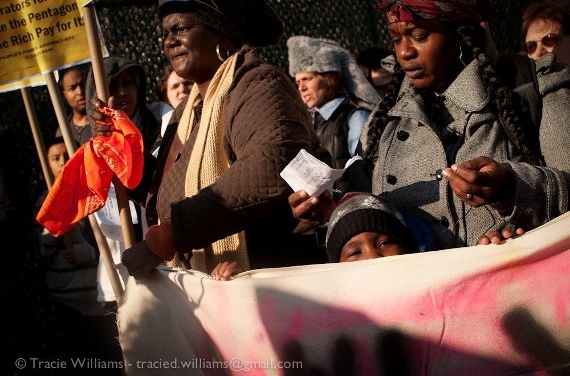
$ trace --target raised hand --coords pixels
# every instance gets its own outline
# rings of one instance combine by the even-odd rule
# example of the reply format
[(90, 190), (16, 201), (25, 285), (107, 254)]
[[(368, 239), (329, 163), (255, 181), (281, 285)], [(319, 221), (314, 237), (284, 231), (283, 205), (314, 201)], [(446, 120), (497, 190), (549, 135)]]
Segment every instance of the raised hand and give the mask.
[(515, 179), (513, 173), (504, 165), (498, 163), (492, 159), (483, 156), (454, 165), (442, 171), (448, 181), (452, 189), (457, 196), (473, 207), (477, 207), (488, 204), (493, 204), (501, 206), (504, 212), (504, 204), (509, 201), (514, 196), (515, 188)]
[(105, 112), (105, 108), (113, 109), (115, 100), (114, 97), (110, 97), (108, 104), (98, 98), (94, 97), (95, 98), (90, 99), (94, 109), (88, 114), (90, 119), (89, 120), (93, 136), (109, 136), (114, 129), (113, 123), (111, 119)]

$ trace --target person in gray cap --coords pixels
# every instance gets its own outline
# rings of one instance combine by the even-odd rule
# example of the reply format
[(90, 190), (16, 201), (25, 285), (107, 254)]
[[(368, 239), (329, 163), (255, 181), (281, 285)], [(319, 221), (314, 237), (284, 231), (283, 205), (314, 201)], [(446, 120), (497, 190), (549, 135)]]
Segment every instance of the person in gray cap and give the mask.
[(367, 193), (359, 192), (348, 192), (339, 202), (332, 214), (329, 222), (326, 237), (327, 254), (330, 262), (349, 262), (418, 252), (418, 247), (411, 232), (408, 227), (404, 218), (394, 205), (384, 198)]
[[(371, 111), (381, 98), (367, 79), (351, 53), (334, 41), (326, 39), (313, 38), (306, 36), (292, 36), (287, 40), (289, 67), (289, 73), (294, 79), (301, 97), (309, 109), (313, 117), (313, 124), (322, 146), (331, 154), (332, 167), (336, 169), (344, 168), (347, 161), (355, 155), (362, 130)], [(348, 174), (335, 183), (335, 188), (344, 194), (348, 186)]]
[[(264, 0), (159, 0), (159, 9), (164, 53), (178, 75), (195, 83), (187, 99), (178, 105), (165, 134), (156, 160), (146, 155), (143, 182), (129, 195), (145, 206), (150, 226), (143, 241), (126, 250), (123, 255), (123, 262), (133, 277), (142, 277), (153, 271), (157, 265), (178, 255), (186, 256), (192, 269), (209, 273), (221, 262), (237, 262), (242, 269), (326, 262), (326, 253), (317, 247), (316, 236), (296, 233), (299, 223), (290, 212), (287, 199), (291, 191), (279, 174), (302, 148), (315, 154), (320, 148), (306, 108), (286, 73), (261, 59), (255, 48), (276, 44), (283, 34), (283, 23)], [(99, 112), (93, 112), (94, 118), (109, 124), (109, 119)], [(95, 125), (101, 135), (110, 130), (107, 125)]]

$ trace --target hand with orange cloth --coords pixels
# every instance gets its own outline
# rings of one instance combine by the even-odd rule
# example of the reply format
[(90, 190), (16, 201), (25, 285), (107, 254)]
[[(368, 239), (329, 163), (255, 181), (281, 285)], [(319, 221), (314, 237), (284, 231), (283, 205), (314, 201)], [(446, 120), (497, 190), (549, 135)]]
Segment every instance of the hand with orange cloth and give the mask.
[(143, 146), (142, 137), (139, 131), (124, 112), (101, 106), (97, 110), (106, 115), (111, 122), (116, 131), (107, 136), (96, 136), (81, 146), (66, 164), (50, 190), (36, 218), (38, 222), (48, 230), (53, 236), (60, 236), (66, 232), (81, 219), (103, 207), (106, 200), (113, 176), (116, 175), (127, 188), (133, 188), (138, 185), (142, 177), (143, 161)]

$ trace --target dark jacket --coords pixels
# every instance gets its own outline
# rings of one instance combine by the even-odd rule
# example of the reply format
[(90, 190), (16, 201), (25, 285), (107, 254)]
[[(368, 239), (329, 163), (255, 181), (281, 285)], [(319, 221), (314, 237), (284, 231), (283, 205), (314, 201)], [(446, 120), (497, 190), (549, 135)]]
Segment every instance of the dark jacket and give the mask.
[[(65, 234), (58, 237), (54, 236), (38, 224), (35, 230), (40, 254), (44, 263), (46, 284), (47, 290), (52, 298), (84, 315), (94, 316), (105, 314), (103, 308), (97, 299), (97, 281), (99, 254), (91, 227), (88, 220), (84, 218), (80, 221)], [(39, 212), (47, 194), (47, 190), (36, 202), (35, 213)], [(76, 263), (72, 264), (66, 254), (66, 250), (69, 246)], [(65, 245), (67, 240), (70, 245)]]
[[(92, 131), (90, 126), (88, 125), (82, 127), (78, 127), (74, 125), (73, 120), (73, 113), (69, 113), (67, 119), (67, 121), (70, 126), (71, 135), (76, 144), (75, 147), (77, 148), (82, 145), (86, 142), (90, 140), (92, 136)], [(60, 127), (56, 131), (55, 137), (63, 137)]]
[[(350, 103), (343, 103), (336, 108), (328, 120), (319, 115), (318, 111), (314, 111), (314, 127), (321, 146), (328, 151), (331, 157), (332, 167), (335, 169), (343, 169), (346, 163), (352, 156), (350, 153), (348, 145), (349, 121), (350, 117), (358, 108), (354, 105)], [(336, 181), (334, 187), (342, 193), (347, 193), (349, 182), (349, 174), (344, 174), (341, 178)]]
[(332, 167), (336, 169), (344, 168), (345, 164), (351, 157), (348, 147), (348, 121), (350, 116), (357, 107), (349, 103), (339, 105), (330, 118), (326, 120), (320, 116), (315, 116), (314, 126), (322, 147), (330, 152), (332, 161)]

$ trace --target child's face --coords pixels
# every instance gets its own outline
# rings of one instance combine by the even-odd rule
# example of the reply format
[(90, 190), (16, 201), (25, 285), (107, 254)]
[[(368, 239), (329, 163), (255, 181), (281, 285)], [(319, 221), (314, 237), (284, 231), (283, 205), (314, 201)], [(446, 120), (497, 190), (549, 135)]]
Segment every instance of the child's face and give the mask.
[(47, 155), (49, 165), (52, 172), (55, 178), (59, 175), (68, 159), (69, 159), (66, 147), (64, 143), (53, 144), (48, 150)]
[(371, 259), (375, 258), (398, 255), (407, 254), (405, 248), (386, 233), (370, 232), (362, 232), (351, 238), (343, 247), (341, 253), (339, 262), (347, 262)]

